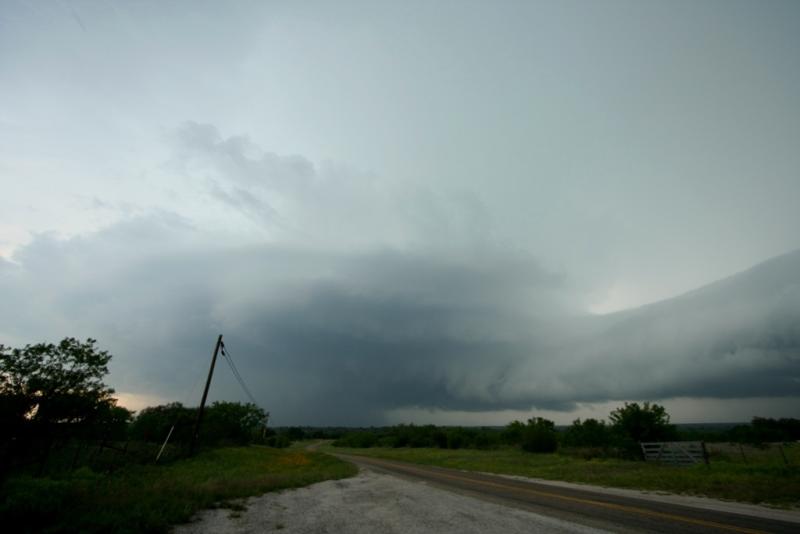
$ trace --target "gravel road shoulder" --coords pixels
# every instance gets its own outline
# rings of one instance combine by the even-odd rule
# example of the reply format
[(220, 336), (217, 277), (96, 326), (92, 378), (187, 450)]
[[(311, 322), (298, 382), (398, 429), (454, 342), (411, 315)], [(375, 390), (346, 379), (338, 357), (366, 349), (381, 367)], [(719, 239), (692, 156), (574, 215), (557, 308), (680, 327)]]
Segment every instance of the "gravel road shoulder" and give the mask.
[(508, 507), (432, 487), (422, 482), (410, 481), (393, 476), (362, 469), (356, 477), (335, 481), (327, 481), (303, 488), (268, 494), (246, 500), (247, 509), (241, 512), (219, 509), (201, 512), (194, 522), (177, 527), (175, 532), (181, 534), (278, 532), (283, 533), (387, 533), (456, 533), (461, 534), (493, 532), (516, 533), (597, 533), (603, 531)]

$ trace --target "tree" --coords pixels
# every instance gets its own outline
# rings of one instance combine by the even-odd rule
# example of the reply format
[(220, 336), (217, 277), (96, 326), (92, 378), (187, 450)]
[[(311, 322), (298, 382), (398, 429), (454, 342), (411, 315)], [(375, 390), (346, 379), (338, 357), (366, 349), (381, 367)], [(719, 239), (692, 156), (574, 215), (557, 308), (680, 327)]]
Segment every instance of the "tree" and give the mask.
[(589, 418), (583, 421), (576, 419), (564, 434), (564, 444), (569, 446), (578, 447), (608, 447), (611, 443), (611, 434), (610, 430), (604, 421), (599, 421), (593, 418)]
[(611, 412), (609, 416), (612, 427), (622, 441), (621, 445), (631, 451), (638, 450), (639, 442), (658, 441), (667, 441), (677, 438), (676, 428), (670, 424), (670, 417), (663, 406), (653, 403), (645, 402), (641, 405), (635, 403), (627, 403)]
[(41, 453), (45, 459), (53, 443), (59, 440), (63, 443), (71, 439), (112, 439), (121, 435), (131, 415), (129, 411), (116, 405), (116, 400), (110, 396), (115, 392), (103, 382), (112, 355), (96, 347), (96, 340), (89, 338), (84, 343), (74, 338), (66, 338), (57, 344), (42, 343), (14, 349), (0, 344), (0, 421), (3, 431), (0, 447), (6, 454), (5, 463), (10, 464), (21, 458)]
[(522, 431), (522, 439), (521, 443), (522, 449), (528, 452), (544, 453), (556, 451), (558, 445), (554, 422), (540, 417), (528, 419), (527, 424)]
[(749, 425), (738, 425), (725, 433), (730, 441), (742, 443), (749, 443), (757, 445), (772, 442), (784, 441), (784, 442), (800, 440), (800, 419), (788, 418), (777, 419), (760, 417), (754, 417)]
[(266, 424), (267, 416), (266, 411), (251, 403), (244, 404), (237, 402), (215, 401), (209, 408), (200, 433), (201, 442), (205, 444), (215, 444), (226, 443), (245, 444), (256, 440)]
[(130, 427), (129, 433), (131, 438), (135, 440), (160, 443), (165, 440), (174, 424), (174, 429), (170, 437), (171, 443), (187, 445), (191, 440), (197, 416), (197, 408), (188, 408), (177, 402), (145, 408), (139, 412)]
[(13, 349), (0, 345), (0, 396), (3, 406), (2, 410), (3, 422), (18, 426), (27, 422), (73, 424), (86, 422), (95, 418), (117, 402), (111, 396), (115, 391), (103, 383), (103, 378), (108, 372), (107, 365), (111, 358), (109, 352), (96, 349), (96, 340), (89, 338), (83, 343), (74, 338), (66, 338), (56, 345), (44, 343)]
[(509, 445), (517, 445), (521, 444), (523, 434), (525, 427), (524, 423), (517, 420), (514, 420), (506, 426), (502, 433), (502, 440)]
[[(251, 403), (244, 404), (237, 402), (216, 401), (207, 408), (200, 434), (200, 441), (203, 445), (236, 444), (244, 444), (260, 440), (268, 415), (264, 410)], [(174, 426), (169, 443), (180, 445), (188, 445), (192, 439), (198, 408), (188, 408), (177, 402), (143, 409), (130, 426), (130, 435), (133, 439), (159, 443), (163, 442)]]

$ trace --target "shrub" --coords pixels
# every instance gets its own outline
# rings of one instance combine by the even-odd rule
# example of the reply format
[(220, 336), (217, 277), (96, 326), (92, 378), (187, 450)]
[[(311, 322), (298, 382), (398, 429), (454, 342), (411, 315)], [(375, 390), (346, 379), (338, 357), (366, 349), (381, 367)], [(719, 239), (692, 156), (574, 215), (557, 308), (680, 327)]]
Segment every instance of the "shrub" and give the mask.
[[(260, 440), (267, 414), (260, 408), (250, 403), (244, 404), (236, 402), (215, 402), (206, 408), (200, 434), (200, 443), (204, 445), (237, 444), (244, 444)], [(171, 403), (164, 405), (145, 408), (137, 415), (130, 428), (130, 436), (136, 440), (161, 443), (166, 438), (173, 425), (175, 427), (170, 438), (170, 443), (187, 446), (191, 441), (197, 417), (197, 408), (188, 408), (179, 403)]]
[(583, 421), (576, 419), (566, 431), (563, 438), (564, 445), (574, 447), (590, 447), (595, 448), (612, 446), (613, 438), (611, 430), (604, 422), (590, 418)]
[(641, 457), (640, 442), (669, 441), (677, 439), (677, 431), (674, 426), (669, 423), (670, 418), (663, 406), (646, 402), (641, 405), (635, 403), (625, 403), (623, 407), (615, 409), (609, 416), (620, 450), (625, 451), (627, 455)]
[(524, 423), (516, 420), (508, 424), (503, 431), (501, 436), (501, 440), (508, 445), (520, 445), (522, 442), (522, 438), (525, 427)]
[(555, 452), (558, 445), (554, 422), (540, 417), (528, 419), (527, 425), (523, 428), (521, 445), (522, 449), (528, 452), (541, 453)]

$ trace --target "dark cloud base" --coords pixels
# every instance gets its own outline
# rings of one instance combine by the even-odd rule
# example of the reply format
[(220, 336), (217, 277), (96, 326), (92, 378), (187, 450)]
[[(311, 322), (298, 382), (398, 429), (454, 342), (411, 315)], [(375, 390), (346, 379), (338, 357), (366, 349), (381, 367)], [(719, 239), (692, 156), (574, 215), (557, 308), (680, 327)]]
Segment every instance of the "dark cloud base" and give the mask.
[[(120, 390), (149, 392), (167, 398), (185, 389), (188, 369), (203, 369), (215, 334), (223, 332), (243, 374), (259, 400), (283, 422), (322, 424), (364, 424), (381, 422), (385, 411), (407, 407), (468, 411), (572, 409), (576, 403), (681, 397), (731, 398), (797, 395), (800, 383), (800, 252), (780, 257), (744, 273), (679, 298), (634, 310), (600, 317), (576, 316), (565, 278), (546, 272), (533, 259), (498, 251), (433, 256), (393, 250), (325, 254), (277, 245), (210, 250), (190, 245), (197, 230), (175, 218), (162, 214), (131, 220), (89, 236), (67, 240), (41, 236), (0, 267), (0, 291), (5, 302), (15, 303), (2, 309), (3, 334), (30, 341), (51, 340), (67, 335), (94, 336), (115, 355), (112, 378)], [(219, 397), (239, 397), (233, 387), (215, 392)]]

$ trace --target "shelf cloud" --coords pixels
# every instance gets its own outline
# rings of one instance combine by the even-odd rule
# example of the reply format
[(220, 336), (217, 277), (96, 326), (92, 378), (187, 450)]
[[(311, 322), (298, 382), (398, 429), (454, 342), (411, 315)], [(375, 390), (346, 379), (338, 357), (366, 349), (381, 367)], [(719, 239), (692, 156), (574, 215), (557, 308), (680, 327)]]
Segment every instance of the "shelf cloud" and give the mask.
[[(207, 198), (243, 216), (267, 212), (259, 224), (276, 231), (274, 240), (259, 244), (229, 244), (179, 214), (157, 210), (128, 217), (96, 232), (66, 239), (42, 233), (1, 264), (0, 291), (13, 306), (2, 307), (3, 328), (26, 340), (70, 335), (95, 336), (115, 354), (112, 375), (121, 390), (146, 384), (145, 393), (171, 399), (186, 384), (185, 374), (205, 369), (209, 340), (221, 331), (255, 395), (284, 422), (365, 424), (383, 421), (385, 413), (408, 408), (449, 411), (574, 410), (579, 403), (601, 403), (617, 399), (782, 397), (797, 395), (800, 370), (800, 252), (786, 255), (739, 275), (675, 299), (616, 314), (597, 316), (583, 312), (583, 296), (567, 274), (551, 271), (529, 253), (501, 247), (475, 236), (470, 226), (472, 211), (441, 219), (452, 239), (445, 247), (419, 227), (412, 238), (381, 244), (332, 240), (328, 247), (282, 227), (279, 217), (299, 223), (302, 231), (317, 234), (321, 227), (312, 225), (318, 196), (331, 212), (325, 230), (329, 236), (372, 221), (374, 208), (393, 202), (391, 189), (375, 189), (363, 176), (328, 175), (301, 157), (266, 156), (243, 139), (223, 140), (213, 127), (189, 123), (177, 132), (183, 145), (175, 159), (190, 175), (200, 164), (212, 178), (197, 186)], [(424, 202), (424, 222), (461, 204), (442, 207), (434, 194)], [(328, 193), (338, 189), (345, 202), (331, 205)], [(248, 202), (234, 201), (238, 186), (248, 193)], [(390, 226), (405, 213), (390, 213), (382, 221)], [(215, 392), (222, 397), (238, 394), (231, 388)]]

